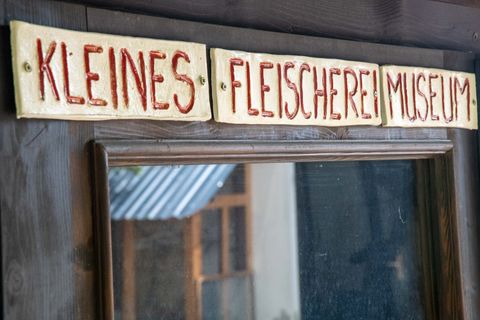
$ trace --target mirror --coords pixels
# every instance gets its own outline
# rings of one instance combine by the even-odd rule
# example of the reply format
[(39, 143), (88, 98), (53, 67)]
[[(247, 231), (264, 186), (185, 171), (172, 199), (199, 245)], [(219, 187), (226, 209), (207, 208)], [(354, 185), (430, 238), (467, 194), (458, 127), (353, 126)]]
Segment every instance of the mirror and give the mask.
[(424, 294), (420, 246), (421, 234), (417, 201), (415, 161), (318, 162), (243, 164), (204, 164), (111, 168), (109, 176), (113, 261), (115, 319), (213, 319), (279, 320), (294, 319), (425, 319)]

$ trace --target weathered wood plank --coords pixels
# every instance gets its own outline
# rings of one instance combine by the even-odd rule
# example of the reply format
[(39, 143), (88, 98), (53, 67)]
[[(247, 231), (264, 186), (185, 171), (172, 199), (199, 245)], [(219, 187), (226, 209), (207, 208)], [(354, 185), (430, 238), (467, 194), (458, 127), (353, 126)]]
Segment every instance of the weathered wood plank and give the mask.
[(405, 139), (446, 139), (446, 130), (441, 128), (431, 129), (407, 129), (393, 128), (389, 129), (372, 127), (357, 127), (339, 128), (284, 126), (240, 125), (222, 124), (211, 121), (207, 122), (192, 122), (186, 123), (155, 121), (116, 121), (114, 122), (101, 122), (95, 123), (95, 138), (100, 139), (172, 139), (176, 138), (183, 139), (233, 139), (272, 140), (276, 139), (283, 140), (289, 139), (296, 140), (308, 139), (327, 140), (349, 139), (358, 140), (382, 140)]
[[(0, 152), (2, 163), (0, 170), (0, 197), (2, 244), (2, 268), (5, 287), (3, 298), (5, 319), (93, 319), (95, 304), (93, 282), (91, 207), (88, 177), (88, 163), (82, 146), (89, 137), (90, 124), (79, 125), (62, 121), (22, 120), (15, 119), (9, 48), (9, 36), (7, 31), (2, 33), (1, 43), (2, 47), (1, 89), (8, 91), (0, 96), (0, 133), (1, 139)], [(82, 30), (86, 30), (85, 6), (48, 1), (25, 0), (21, 1), (6, 0), (6, 20), (16, 19), (53, 26)]]
[(5, 0), (0, 0), (0, 25), (4, 25), (5, 23)]
[(94, 238), (93, 234), (92, 199), (92, 184), (91, 173), (92, 169), (91, 160), (88, 143), (93, 138), (94, 130), (92, 123), (69, 122), (68, 135), (70, 136), (69, 157), (69, 175), (70, 183), (71, 205), (72, 206), (71, 217), (72, 232), (70, 235), (71, 242), (71, 247), (74, 265), (75, 287), (71, 290), (74, 295), (75, 308), (74, 312), (76, 320), (91, 319), (98, 319), (98, 300), (97, 269)]
[(442, 67), (443, 59), (443, 52), (439, 50), (421, 49), (402, 46), (396, 46), (316, 37), (248, 29), (185, 21), (101, 9), (87, 8), (88, 22), (89, 31), (123, 35), (136, 36), (169, 40), (192, 41), (204, 43), (209, 47), (214, 47), (252, 52), (265, 52), (273, 54), (302, 55), (315, 57), (354, 60), (382, 64), (412, 65), (427, 67)]
[[(480, 228), (478, 213), (480, 209), (478, 198), (479, 191), (478, 144), (478, 131), (470, 131), (458, 129), (449, 129), (448, 134), (449, 139), (455, 144), (452, 155), (453, 161), (453, 183), (456, 197), (455, 202), (457, 216), (449, 218), (457, 229), (455, 241), (459, 244), (457, 256), (462, 286), (458, 298), (463, 304), (465, 319), (477, 319), (480, 315), (480, 289), (478, 285), (480, 281), (480, 236), (478, 232)], [(470, 59), (466, 61), (460, 56), (454, 53), (444, 54), (444, 68), (474, 72)]]
[(475, 8), (480, 8), (480, 3), (476, 0), (432, 0), (434, 1), (443, 2), (458, 5), (470, 7)]
[(36, 23), (50, 26), (79, 30), (86, 30), (86, 23), (85, 14), (86, 8), (82, 5), (77, 5), (49, 0), (5, 0), (5, 18), (7, 23), (11, 20), (21, 20), (27, 22)]
[(257, 141), (253, 143), (249, 140), (239, 141), (185, 140), (162, 140), (161, 142), (148, 140), (137, 140), (133, 143), (129, 141), (117, 140), (97, 140), (99, 145), (103, 146), (108, 155), (109, 166), (118, 166), (143, 165), (178, 163), (188, 163), (197, 162), (228, 163), (249, 162), (266, 162), (281, 159), (291, 161), (326, 161), (357, 160), (404, 159), (429, 158), (439, 155), (443, 155), (453, 147), (449, 141), (431, 141), (427, 140), (405, 141), (332, 141), (302, 140), (301, 144), (294, 140), (278, 142), (274, 141)]
[(478, 286), (480, 282), (480, 251), (479, 244), (480, 242), (478, 213), (480, 209), (478, 198), (479, 173), (478, 170), (478, 156), (476, 148), (478, 140), (476, 131), (469, 131), (458, 129), (449, 129), (449, 138), (454, 144), (454, 148), (452, 156), (454, 165), (453, 170), (454, 181), (452, 182), (454, 186), (456, 198), (455, 203), (457, 215), (451, 218), (453, 225), (457, 228), (455, 236), (458, 244), (458, 251), (455, 256), (458, 260), (459, 267), (461, 271), (460, 275), (462, 286), (457, 298), (463, 302), (463, 307), (465, 315), (465, 319), (477, 319), (480, 314), (480, 290)]
[(388, 24), (388, 17), (394, 18), (400, 11), (401, 3), (397, 1), (383, 1), (379, 0), (359, 1), (280, 1), (264, 1), (260, 2), (252, 0), (242, 1), (225, 1), (219, 0), (195, 1), (190, 0), (170, 1), (157, 1), (153, 3), (147, 0), (134, 1), (120, 0), (99, 1), (95, 0), (83, 1), (98, 7), (128, 10), (160, 15), (166, 17), (219, 24), (293, 33), (300, 34), (323, 35), (329, 35), (334, 32), (338, 36), (342, 35), (346, 36), (352, 33), (364, 34), (373, 38), (385, 31), (380, 30)]
[(380, 0), (354, 1), (318, 1), (302, 0), (298, 1), (280, 0), (269, 0), (260, 2), (252, 0), (238, 1), (209, 0), (203, 1), (186, 0), (172, 1), (157, 1), (141, 0), (137, 1), (121, 0), (90, 0), (82, 2), (101, 7), (143, 12), (173, 18), (282, 32), (386, 43), (445, 49), (451, 49), (480, 52), (480, 30), (479, 9), (442, 2), (423, 0), (384, 1)]

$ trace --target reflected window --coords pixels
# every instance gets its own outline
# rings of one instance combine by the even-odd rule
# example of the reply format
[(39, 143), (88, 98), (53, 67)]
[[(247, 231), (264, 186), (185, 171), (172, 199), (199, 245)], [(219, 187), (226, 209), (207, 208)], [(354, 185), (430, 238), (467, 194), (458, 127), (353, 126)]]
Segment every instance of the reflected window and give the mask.
[(363, 162), (222, 164), (112, 168), (109, 173), (112, 233), (115, 319), (253, 320), (322, 319), (424, 319), (424, 289), (420, 263), (417, 194), (415, 183), (415, 161), (364, 161)]

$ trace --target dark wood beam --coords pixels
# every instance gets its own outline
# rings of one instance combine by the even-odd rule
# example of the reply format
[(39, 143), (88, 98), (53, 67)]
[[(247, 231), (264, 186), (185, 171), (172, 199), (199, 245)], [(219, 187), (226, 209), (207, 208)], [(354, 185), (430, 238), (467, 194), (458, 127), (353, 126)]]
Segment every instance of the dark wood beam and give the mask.
[[(0, 35), (0, 82), (0, 157), (2, 164), (0, 168), (0, 197), (3, 291), (3, 319), (95, 319), (96, 306), (95, 259), (93, 246), (91, 189), (89, 171), (89, 161), (85, 145), (93, 134), (93, 125), (86, 123), (32, 119), (16, 120), (11, 70), (10, 39), (8, 28), (2, 27)], [(5, 0), (0, 3), (0, 18), (5, 17), (4, 23), (14, 19), (50, 26), (86, 31), (86, 8), (82, 5), (44, 0)]]
[(300, 0), (296, 1), (286, 0), (266, 0), (262, 1), (250, 0), (227, 1), (221, 0), (205, 0), (201, 1), (191, 0), (161, 1), (139, 0), (135, 1), (127, 0), (71, 0), (93, 6), (124, 11), (142, 12), (151, 15), (202, 22), (298, 34), (347, 39), (392, 44), (397, 44), (431, 48), (469, 51), (480, 53), (480, 8), (436, 1), (420, 0), (372, 0), (358, 1)]

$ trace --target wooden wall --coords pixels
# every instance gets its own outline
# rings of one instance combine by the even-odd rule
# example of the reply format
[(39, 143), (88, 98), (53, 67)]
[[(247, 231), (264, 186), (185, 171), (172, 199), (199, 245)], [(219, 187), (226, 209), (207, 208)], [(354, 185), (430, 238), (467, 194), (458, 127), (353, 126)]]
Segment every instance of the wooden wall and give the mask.
[[(477, 143), (476, 133), (462, 130), (432, 130), (370, 129), (366, 137), (365, 131), (354, 127), (347, 129), (264, 127), (243, 128), (212, 123), (161, 123), (146, 121), (93, 123), (41, 120), (16, 120), (10, 60), (8, 21), (15, 19), (70, 29), (202, 41), (212, 45), (250, 50), (332, 56), (384, 63), (414, 64), (473, 71), (475, 53), (480, 53), (480, 8), (433, 1), (402, 0), (332, 1), (243, 0), (233, 1), (207, 0), (149, 1), (145, 0), (73, 1), (69, 3), (49, 0), (0, 0), (0, 82), (0, 208), (2, 264), (3, 315), (5, 319), (96, 319), (95, 257), (92, 234), (92, 205), (88, 141), (99, 138), (294, 139), (375, 139), (452, 138), (463, 142), (454, 156), (469, 160), (466, 168), (475, 167), (477, 160), (476, 151), (471, 147)], [(477, 221), (473, 213), (478, 212), (478, 204), (472, 200), (476, 195), (468, 195), (467, 201), (458, 204), (465, 214), (459, 223), (465, 232), (463, 241), (478, 242)], [(459, 187), (467, 194), (475, 189), (464, 186), (478, 186), (478, 172), (456, 168), (457, 181), (468, 181)], [(319, 40), (316, 36), (438, 49), (451, 49), (474, 52), (470, 54), (368, 44), (362, 42)], [(468, 287), (471, 306), (478, 303), (478, 282)], [(224, 27), (186, 22), (172, 22), (165, 17), (231, 26)], [(253, 28), (275, 32), (269, 33), (249, 31), (250, 38), (234, 27)], [(472, 252), (462, 252), (467, 272), (476, 266), (468, 257)], [(297, 34), (286, 35), (277, 32)]]
[(302, 0), (298, 1), (290, 0), (239, 0), (235, 1), (213, 0), (198, 1), (194, 0), (161, 1), (139, 0), (95, 0), (81, 1), (73, 1), (87, 3), (97, 6), (127, 11), (131, 11), (166, 17), (219, 24), (306, 35), (347, 39), (430, 48), (480, 52), (480, 9), (476, 0), (446, 0), (446, 2), (423, 0), (370, 0), (356, 1), (348, 0), (328, 1)]
[[(16, 120), (11, 69), (8, 27), (3, 26), (1, 40), (1, 60), (0, 151), (1, 157), (0, 176), (3, 295), (3, 313), (5, 319), (94, 319), (95, 295), (93, 278), (94, 268), (91, 223), (91, 206), (88, 164), (85, 142), (93, 137), (93, 125), (62, 121)], [(4, 26), (9, 20), (18, 19), (41, 24), (87, 31), (86, 6), (50, 1), (34, 1), (2, 0), (0, 7)]]

